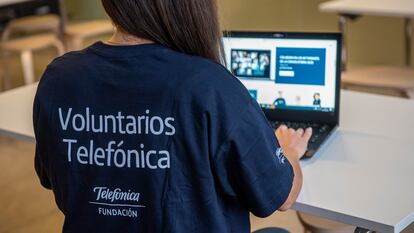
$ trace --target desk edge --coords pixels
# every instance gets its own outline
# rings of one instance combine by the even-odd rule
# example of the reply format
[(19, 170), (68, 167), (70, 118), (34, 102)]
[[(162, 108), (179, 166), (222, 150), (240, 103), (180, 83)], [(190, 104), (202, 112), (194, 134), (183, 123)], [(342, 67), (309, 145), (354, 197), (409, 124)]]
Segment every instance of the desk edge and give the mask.
[(311, 206), (301, 203), (296, 202), (292, 207), (294, 210), (316, 216), (347, 224), (365, 228), (372, 230), (378, 231), (382, 233), (395, 233), (395, 227), (385, 224), (373, 221), (352, 216), (345, 214), (340, 213), (317, 207)]
[(32, 136), (20, 134), (12, 132), (5, 130), (0, 129), (0, 135), (6, 137), (12, 138), (17, 140), (24, 141), (32, 143), (35, 143), (35, 138)]

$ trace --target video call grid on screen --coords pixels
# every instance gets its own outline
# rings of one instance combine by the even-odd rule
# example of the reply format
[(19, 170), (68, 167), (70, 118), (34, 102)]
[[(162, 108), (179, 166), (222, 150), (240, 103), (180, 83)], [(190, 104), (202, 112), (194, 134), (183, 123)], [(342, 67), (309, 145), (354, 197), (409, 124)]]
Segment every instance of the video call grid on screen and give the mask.
[[(335, 103), (337, 44), (337, 40), (307, 39), (271, 38), (253, 38), (227, 37), (223, 40), (226, 57), (226, 62), (230, 71), (242, 81), (251, 94), (259, 103), (262, 107), (269, 108), (278, 108), (323, 111), (334, 111)], [(270, 59), (264, 59), (259, 57), (260, 54), (265, 55), (270, 53)]]

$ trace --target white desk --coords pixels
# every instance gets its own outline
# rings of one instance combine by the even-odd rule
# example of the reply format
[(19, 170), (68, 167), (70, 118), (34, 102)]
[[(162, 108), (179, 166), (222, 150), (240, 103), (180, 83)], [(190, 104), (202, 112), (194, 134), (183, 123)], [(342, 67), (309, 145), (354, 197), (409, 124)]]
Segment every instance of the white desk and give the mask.
[(414, 221), (414, 186), (412, 180), (414, 176), (414, 101), (374, 95), (343, 91), (342, 95), (341, 126), (337, 133), (317, 156), (308, 161), (303, 161), (304, 185), (300, 196), (293, 208), (303, 212), (378, 231), (382, 233), (399, 232), (405, 228)]
[(37, 87), (37, 83), (34, 84), (17, 88), (12, 90), (0, 93), (0, 134), (13, 137), (22, 140), (26, 140), (34, 142), (34, 135), (32, 123), (32, 109), (33, 101), (35, 93)]
[[(388, 16), (405, 18), (405, 30), (406, 64), (408, 67), (411, 63), (411, 41), (412, 29), (411, 20), (414, 16), (414, 0), (334, 0), (323, 3), (319, 5), (319, 11), (340, 14), (340, 29), (344, 35), (346, 32), (346, 28), (345, 26), (347, 19), (352, 18), (355, 16), (367, 15), (378, 16)], [(344, 48), (343, 53), (343, 58), (346, 62), (346, 51)], [(345, 42), (344, 47), (345, 49)]]
[(408, 18), (414, 17), (414, 2), (411, 0), (335, 0), (333, 1), (329, 1), (321, 4), (319, 9), (324, 12), (338, 13), (342, 13), (358, 15), (386, 16)]
[[(293, 208), (300, 211), (385, 233), (392, 233), (399, 232), (414, 221), (414, 187), (413, 183), (414, 171), (414, 101), (347, 91), (343, 91), (341, 97), (341, 126), (336, 134), (315, 157), (310, 160), (302, 162), (304, 175), (304, 185), (300, 196)], [(36, 84), (0, 94), (0, 133), (20, 138), (33, 140), (33, 136), (31, 116), (31, 107), (36, 86)]]

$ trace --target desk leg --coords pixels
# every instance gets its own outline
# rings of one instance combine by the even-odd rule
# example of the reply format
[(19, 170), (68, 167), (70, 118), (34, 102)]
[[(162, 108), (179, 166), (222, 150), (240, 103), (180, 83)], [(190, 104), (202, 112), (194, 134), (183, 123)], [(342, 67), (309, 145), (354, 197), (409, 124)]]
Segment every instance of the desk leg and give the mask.
[(346, 71), (347, 67), (348, 58), (347, 39), (347, 21), (350, 20), (357, 20), (360, 16), (361, 15), (345, 14), (340, 14), (339, 17), (339, 29), (342, 34), (342, 64), (341, 62), (342, 68), (341, 66), (342, 71)]
[(405, 58), (405, 62), (407, 67), (411, 66), (411, 48), (412, 28), (412, 21), (410, 18), (406, 18), (405, 21)]
[(31, 84), (35, 82), (35, 75), (33, 63), (33, 56), (32, 51), (28, 50), (21, 52), (21, 61), (23, 70), (23, 74), (25, 82), (26, 85)]
[(375, 231), (368, 230), (363, 228), (358, 227), (356, 228), (354, 233), (375, 233)]

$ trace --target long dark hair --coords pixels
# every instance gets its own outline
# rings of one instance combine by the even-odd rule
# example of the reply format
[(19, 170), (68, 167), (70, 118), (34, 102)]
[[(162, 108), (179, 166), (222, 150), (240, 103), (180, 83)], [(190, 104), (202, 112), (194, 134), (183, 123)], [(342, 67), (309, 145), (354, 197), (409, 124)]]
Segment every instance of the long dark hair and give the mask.
[(189, 54), (209, 58), (217, 62), (222, 62), (222, 56), (221, 33), (218, 17), (217, 4), (216, 0), (102, 0), (102, 3), (107, 13), (118, 28), (132, 35), (153, 41), (178, 51)]

